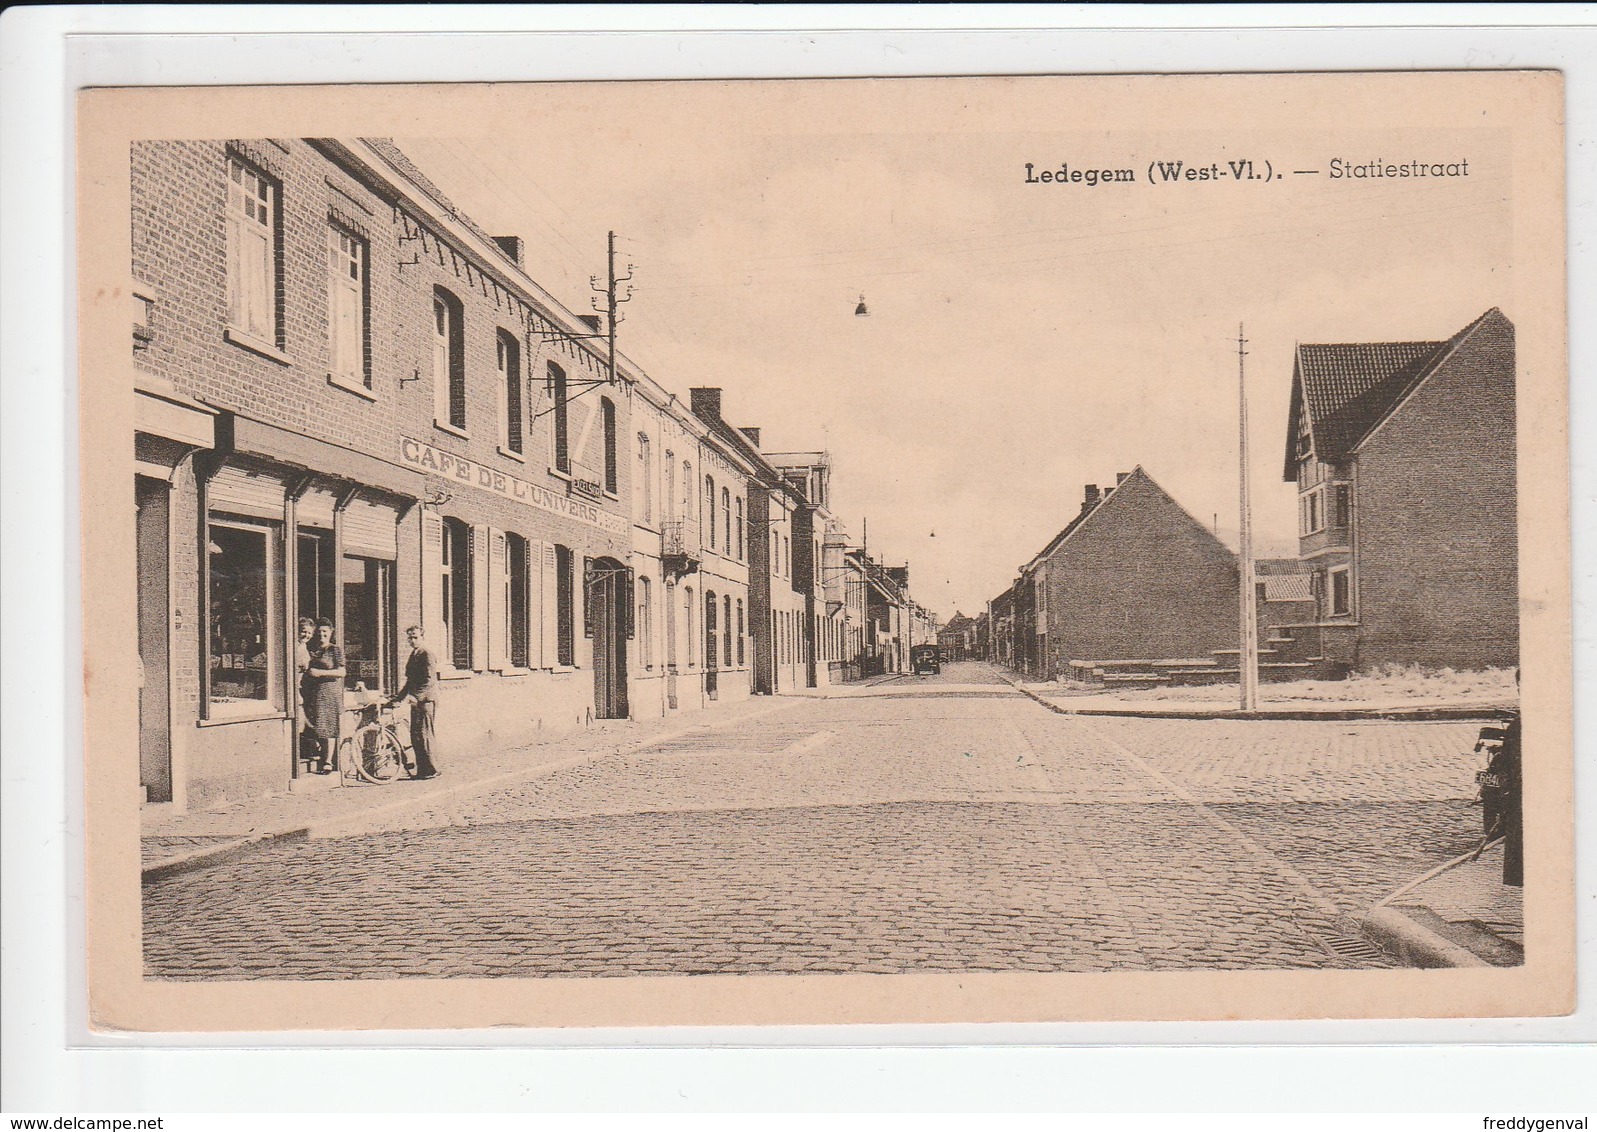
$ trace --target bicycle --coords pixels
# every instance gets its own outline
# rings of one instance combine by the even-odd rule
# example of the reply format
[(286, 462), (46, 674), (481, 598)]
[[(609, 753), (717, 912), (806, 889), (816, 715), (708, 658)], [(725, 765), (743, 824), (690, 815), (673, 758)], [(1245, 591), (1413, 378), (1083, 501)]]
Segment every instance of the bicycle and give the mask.
[(412, 748), (408, 740), (408, 725), (397, 719), (392, 706), (382, 701), (375, 701), (362, 707), (362, 723), (355, 731), (340, 742), (339, 763), (347, 772), (352, 770), (357, 778), (369, 784), (382, 785), (413, 776)]

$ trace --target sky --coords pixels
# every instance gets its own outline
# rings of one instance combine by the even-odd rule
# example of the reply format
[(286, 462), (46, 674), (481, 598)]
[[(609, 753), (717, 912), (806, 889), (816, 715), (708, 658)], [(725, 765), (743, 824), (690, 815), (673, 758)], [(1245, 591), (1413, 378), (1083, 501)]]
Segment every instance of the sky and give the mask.
[[(635, 289), (618, 332), (621, 351), (671, 391), (720, 385), (731, 423), (761, 428), (766, 451), (827, 449), (833, 456), (833, 510), (881, 561), (910, 564), (913, 594), (942, 617), (980, 611), (1078, 510), (1084, 488), (1140, 465), (1195, 517), (1235, 546), (1238, 523), (1238, 328), (1243, 327), (1256, 547), (1262, 556), (1295, 552), (1296, 490), (1281, 480), (1293, 352), (1296, 342), (1445, 339), (1491, 306), (1510, 308), (1507, 131), (1404, 125), (1401, 109), (1286, 98), (1261, 110), (1244, 96), (1139, 98), (1052, 80), (548, 85), (459, 124), (459, 133), (394, 134), (402, 150), (484, 229), (525, 239), (528, 273), (574, 310), (588, 310), (589, 276), (603, 276), (606, 232), (613, 229)], [(1470, 161), (1468, 176), (1424, 180), (1329, 178), (1332, 158), (1347, 164)], [(1188, 167), (1253, 160), (1254, 177), (1149, 183), (1149, 162), (1180, 160)], [(1027, 182), (1032, 169), (1132, 169), (1133, 183)], [(1397, 121), (1397, 126), (1349, 128), (1348, 121)]]

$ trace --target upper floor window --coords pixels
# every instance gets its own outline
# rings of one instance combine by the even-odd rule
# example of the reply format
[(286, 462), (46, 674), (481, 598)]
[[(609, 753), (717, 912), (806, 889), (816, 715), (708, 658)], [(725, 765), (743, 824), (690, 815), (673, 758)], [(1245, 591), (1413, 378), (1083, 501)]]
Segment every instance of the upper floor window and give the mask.
[(1333, 491), (1334, 509), (1332, 519), (1332, 525), (1345, 528), (1351, 525), (1352, 500), (1351, 489), (1351, 484), (1342, 483), (1334, 485)]
[(1320, 531), (1324, 527), (1323, 494), (1320, 490), (1313, 490), (1300, 496), (1300, 534), (1307, 535)]
[(714, 477), (705, 476), (705, 509), (707, 546), (713, 551), (716, 547), (717, 536), (716, 491)]
[(367, 249), (364, 241), (337, 225), (328, 225), (328, 279), (330, 374), (336, 380), (346, 384), (356, 384), (369, 389), (371, 385), (368, 355)]
[(618, 444), (616, 410), (614, 403), (608, 398), (600, 398), (604, 444), (604, 490), (612, 495), (618, 494)]
[(724, 527), (723, 552), (730, 555), (733, 549), (732, 528), (732, 509), (730, 491), (724, 486), (721, 490), (721, 507)]
[(502, 413), (501, 426), (503, 443), (510, 452), (520, 455), (524, 450), (524, 438), (521, 365), (519, 343), (515, 336), (501, 329), (497, 335), (496, 356)]
[(277, 310), (277, 284), (279, 273), (277, 246), (278, 187), (256, 170), (236, 159), (230, 159), (227, 204), (227, 289), (228, 317), (231, 328), (274, 348), (280, 346)]
[(646, 524), (653, 522), (653, 462), (651, 441), (646, 433), (638, 432), (638, 483), (636, 489), (640, 519)]
[(736, 501), (736, 542), (735, 557), (740, 561), (744, 560), (745, 554), (745, 520), (744, 501), (742, 496), (737, 496)]
[(566, 374), (562, 368), (553, 362), (548, 362), (549, 390), (551, 396), (554, 436), (554, 461), (557, 470), (569, 474), (571, 470), (571, 461), (569, 449), (569, 427)]
[(459, 429), (466, 427), (463, 309), (458, 299), (443, 288), (435, 288), (434, 296), (433, 359), (433, 372), (435, 403), (435, 422)]

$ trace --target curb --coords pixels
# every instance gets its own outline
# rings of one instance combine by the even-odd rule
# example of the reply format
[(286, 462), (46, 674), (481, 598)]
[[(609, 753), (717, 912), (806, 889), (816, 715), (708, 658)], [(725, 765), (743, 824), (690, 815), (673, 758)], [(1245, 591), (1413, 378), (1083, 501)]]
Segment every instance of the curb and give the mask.
[[(337, 836), (341, 829), (409, 808), (482, 790), (491, 790), (507, 783), (553, 773), (594, 759), (624, 755), (716, 726), (721, 720), (711, 719), (656, 735), (615, 751), (592, 752), (472, 780), (461, 780), (425, 793), (416, 793), (351, 815), (291, 825), (280, 829), (240, 837), (154, 862), (141, 870), (142, 886), (190, 871), (236, 860), (279, 841), (316, 839)], [(742, 717), (737, 722), (764, 717), (802, 702), (803, 697), (793, 697)]]
[(232, 839), (217, 845), (204, 847), (158, 861), (141, 869), (141, 885), (148, 885), (162, 879), (203, 868), (236, 860), (281, 841), (306, 840), (310, 835), (310, 826), (300, 826)]
[(1390, 906), (1378, 905), (1361, 917), (1360, 924), (1367, 935), (1408, 964), (1422, 968), (1488, 968), (1492, 965), (1472, 952), (1446, 939)]
[(1001, 673), (1002, 678), (1018, 691), (1057, 714), (1069, 715), (1158, 719), (1266, 721), (1335, 721), (1376, 720), (1405, 722), (1434, 722), (1487, 721), (1500, 718), (1505, 709), (1486, 707), (1423, 707), (1390, 709), (1358, 708), (1255, 710), (1225, 709), (1145, 710), (1095, 707), (1071, 708), (1044, 697)]

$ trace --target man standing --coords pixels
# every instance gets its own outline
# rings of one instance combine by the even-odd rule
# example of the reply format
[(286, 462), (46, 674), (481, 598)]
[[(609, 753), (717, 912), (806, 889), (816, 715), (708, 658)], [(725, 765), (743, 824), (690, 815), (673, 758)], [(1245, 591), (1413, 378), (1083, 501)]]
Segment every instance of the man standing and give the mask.
[(436, 751), (436, 696), (438, 663), (433, 652), (425, 646), (423, 628), (412, 625), (405, 632), (412, 649), (405, 666), (405, 685), (390, 702), (391, 707), (407, 700), (411, 700), (411, 740), (415, 757), (415, 779), (424, 780), (439, 777), (433, 758)]

